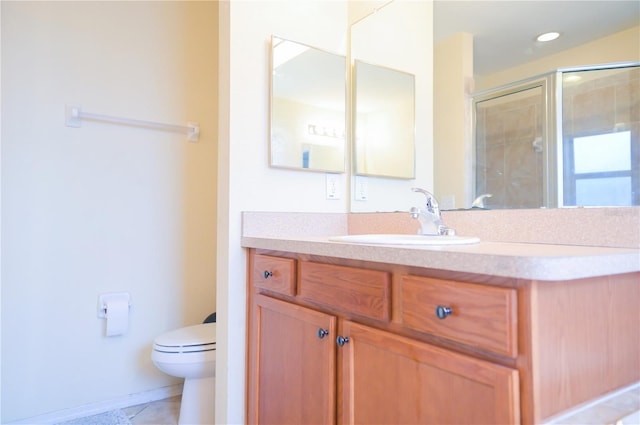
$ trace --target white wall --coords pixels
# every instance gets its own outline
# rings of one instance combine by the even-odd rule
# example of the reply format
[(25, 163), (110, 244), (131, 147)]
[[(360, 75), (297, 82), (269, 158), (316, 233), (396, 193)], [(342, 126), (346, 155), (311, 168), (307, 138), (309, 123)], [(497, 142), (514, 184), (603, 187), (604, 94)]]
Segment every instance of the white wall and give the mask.
[[(2, 292), (2, 423), (157, 389), (178, 382), (156, 370), (149, 357), (153, 337), (169, 329), (199, 322), (215, 308), (217, 85), (217, 4), (213, 2), (2, 2), (2, 140), (1, 144)], [(176, 124), (200, 122), (202, 135), (198, 144), (188, 144), (183, 135), (88, 121), (79, 129), (64, 126), (64, 103), (79, 103), (85, 111)], [(104, 337), (104, 321), (96, 318), (98, 294), (113, 291), (129, 291), (133, 305), (129, 333), (120, 337)]]
[[(268, 130), (268, 63), (269, 41), (271, 34), (339, 53), (345, 54), (347, 19), (347, 3), (343, 1), (246, 1), (220, 2), (220, 64), (220, 98), (219, 179), (218, 288), (217, 293), (219, 320), (217, 342), (225, 350), (217, 350), (217, 380), (216, 423), (237, 424), (244, 422), (246, 310), (246, 271), (245, 254), (241, 246), (241, 211), (295, 211), (346, 212), (348, 203), (344, 196), (339, 200), (325, 200), (325, 175), (321, 173), (271, 169), (267, 166)], [(345, 174), (341, 180), (344, 189)]]

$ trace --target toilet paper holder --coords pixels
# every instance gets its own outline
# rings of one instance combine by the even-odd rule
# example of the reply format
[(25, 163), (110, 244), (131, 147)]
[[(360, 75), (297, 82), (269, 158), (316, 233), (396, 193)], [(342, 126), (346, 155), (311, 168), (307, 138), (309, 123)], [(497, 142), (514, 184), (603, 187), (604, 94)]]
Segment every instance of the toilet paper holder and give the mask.
[(110, 293), (100, 294), (98, 300), (98, 318), (107, 318), (108, 316), (107, 306), (110, 300), (117, 299), (126, 300), (129, 310), (131, 309), (130, 294), (126, 292), (120, 292), (118, 293)]

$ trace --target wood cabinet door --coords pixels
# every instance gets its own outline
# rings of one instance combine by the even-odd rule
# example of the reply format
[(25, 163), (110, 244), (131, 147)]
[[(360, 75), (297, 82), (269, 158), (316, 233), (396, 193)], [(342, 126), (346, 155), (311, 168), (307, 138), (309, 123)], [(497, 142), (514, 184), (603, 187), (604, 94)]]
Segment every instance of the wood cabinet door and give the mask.
[(497, 365), (348, 321), (344, 321), (339, 335), (348, 338), (348, 342), (338, 349), (339, 380), (342, 386), (338, 414), (339, 423), (346, 424), (520, 424), (517, 370)]
[(256, 294), (253, 309), (250, 360), (248, 422), (254, 424), (335, 424), (336, 388), (336, 343), (336, 317), (286, 302)]

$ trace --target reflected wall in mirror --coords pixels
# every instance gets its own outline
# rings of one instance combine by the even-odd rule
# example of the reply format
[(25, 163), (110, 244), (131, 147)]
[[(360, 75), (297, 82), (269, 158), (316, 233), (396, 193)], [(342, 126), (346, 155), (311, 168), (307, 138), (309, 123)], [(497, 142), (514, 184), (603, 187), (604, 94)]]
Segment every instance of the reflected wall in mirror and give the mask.
[(414, 138), (415, 116), (415, 78), (412, 74), (356, 60), (354, 66), (354, 86), (355, 170), (356, 175), (378, 176), (411, 179), (415, 178), (415, 147)]
[(485, 205), (489, 208), (528, 208), (574, 206), (629, 206), (640, 205), (640, 100), (634, 98), (640, 84), (640, 64), (596, 66), (558, 71), (518, 84), (487, 91), (475, 99), (476, 195), (491, 194)]
[[(469, 208), (477, 197), (487, 193), (494, 195), (483, 202), (486, 207), (503, 209), (578, 206), (604, 206), (637, 205), (637, 167), (620, 165), (609, 173), (594, 165), (599, 174), (574, 171), (573, 140), (580, 136), (619, 133), (624, 129), (631, 129), (625, 157), (633, 159), (638, 147), (637, 133), (640, 99), (632, 93), (638, 90), (638, 80), (634, 73), (628, 73), (614, 81), (601, 79), (579, 89), (567, 86), (554, 70), (561, 69), (595, 68), (598, 64), (630, 63), (640, 61), (640, 3), (619, 1), (577, 1), (572, 2), (498, 1), (435, 2), (435, 69), (447, 66), (446, 72), (436, 72), (436, 77), (454, 73), (459, 69), (448, 58), (463, 55), (471, 66), (453, 86), (447, 86), (444, 76), (435, 80), (436, 99), (434, 124), (436, 137), (435, 164), (443, 164), (452, 157), (437, 154), (445, 151), (440, 145), (446, 141), (448, 148), (459, 145), (460, 151), (476, 153), (464, 166), (464, 171), (453, 174), (442, 167), (442, 173), (436, 174), (434, 192), (440, 198), (465, 192), (464, 200), (456, 198), (456, 208)], [(465, 98), (486, 101), (474, 104), (476, 144), (470, 134), (457, 133), (450, 120), (468, 108)], [(547, 43), (535, 42), (535, 37), (544, 32), (540, 24), (550, 25), (561, 34), (560, 39)], [(548, 81), (542, 90), (526, 90), (535, 96), (516, 99), (514, 93), (523, 96), (522, 87), (537, 79)], [(459, 95), (449, 109), (439, 102), (464, 86), (464, 96)], [(455, 39), (463, 34), (470, 37), (470, 49), (456, 49)], [(591, 158), (604, 166), (604, 156), (591, 154)], [(588, 73), (592, 79), (598, 71), (582, 72), (583, 83)], [(486, 97), (491, 91), (496, 95), (492, 101)], [(569, 93), (578, 93), (570, 99), (565, 96)]]
[[(379, 157), (381, 162), (395, 160), (409, 165), (402, 167), (401, 174), (392, 177), (375, 175), (364, 177), (356, 164), (358, 153), (352, 142), (352, 168), (350, 210), (356, 212), (408, 211), (411, 207), (422, 204), (424, 197), (411, 191), (412, 186), (433, 189), (433, 148), (434, 144), (433, 129), (433, 1), (392, 1), (362, 2), (371, 5), (371, 14), (353, 23), (350, 28), (350, 47), (349, 52), (351, 99), (349, 107), (350, 121), (353, 126), (360, 126), (360, 117), (355, 117), (354, 98), (354, 89), (357, 84), (356, 63), (374, 64), (389, 70), (398, 70), (413, 77), (413, 112), (406, 115), (412, 119), (403, 129), (393, 129), (396, 133), (390, 145), (385, 146)], [(402, 152), (398, 149), (397, 140), (403, 133), (413, 140), (408, 151)], [(366, 196), (360, 196), (362, 181), (366, 181)], [(357, 137), (353, 128), (350, 133), (351, 139)], [(397, 72), (393, 71), (389, 75), (397, 76)], [(377, 155), (371, 151), (368, 155)]]
[[(640, 2), (606, 0), (549, 2), (533, 1), (385, 1), (371, 1), (371, 14), (351, 26), (350, 64), (357, 59), (411, 72), (416, 75), (416, 182), (383, 178), (368, 179), (368, 199), (364, 202), (351, 198), (351, 212), (387, 211), (402, 210), (412, 201), (403, 185), (410, 184), (432, 190), (438, 198), (443, 209), (470, 209), (481, 189), (476, 189), (475, 156), (473, 139), (472, 106), (474, 93), (524, 81), (560, 68), (576, 68), (588, 65), (640, 61)], [(530, 208), (562, 206), (571, 203), (563, 195), (573, 196), (586, 181), (573, 183), (574, 188), (566, 188), (556, 180), (547, 180), (544, 187), (558, 188), (527, 197), (525, 202), (516, 200), (500, 208)], [(535, 155), (536, 179), (553, 179), (555, 175), (562, 177), (562, 156), (558, 156), (557, 164), (541, 165), (541, 155), (534, 150)], [(541, 27), (551, 25), (562, 34), (560, 39), (545, 45), (535, 41), (535, 36), (543, 32)], [(426, 59), (430, 61), (433, 53), (433, 75), (421, 71), (409, 62)], [(523, 167), (533, 170), (533, 159), (529, 158), (527, 164), (509, 164), (511, 175), (521, 178)], [(412, 10), (398, 19), (400, 9), (425, 7), (425, 13)], [(631, 111), (640, 111), (640, 98), (632, 96)], [(497, 194), (485, 200), (485, 205), (496, 208)], [(535, 137), (528, 142), (530, 148), (539, 150), (540, 142)], [(612, 203), (601, 196), (596, 201), (602, 206)], [(513, 182), (506, 178), (500, 182), (506, 190)], [(604, 115), (596, 115), (593, 120), (599, 120)], [(426, 28), (427, 36), (419, 31)]]
[(346, 82), (346, 60), (344, 56), (278, 37), (272, 35), (271, 62), (270, 131), (270, 167), (329, 172), (345, 172)]

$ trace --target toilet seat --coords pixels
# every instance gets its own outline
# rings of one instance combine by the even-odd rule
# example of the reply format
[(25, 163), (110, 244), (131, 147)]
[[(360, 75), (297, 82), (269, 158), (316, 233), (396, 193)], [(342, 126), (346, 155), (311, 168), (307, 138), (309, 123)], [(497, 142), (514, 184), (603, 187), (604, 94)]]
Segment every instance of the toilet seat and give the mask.
[(216, 323), (206, 323), (187, 327), (165, 333), (157, 337), (154, 342), (153, 350), (157, 352), (178, 354), (183, 353), (195, 353), (212, 351), (216, 350)]
[(154, 340), (151, 360), (159, 370), (171, 376), (179, 378), (184, 378), (179, 419), (178, 423), (182, 425), (193, 424), (215, 424), (214, 402), (215, 395), (216, 349), (216, 322), (211, 322), (170, 331), (159, 336)]

